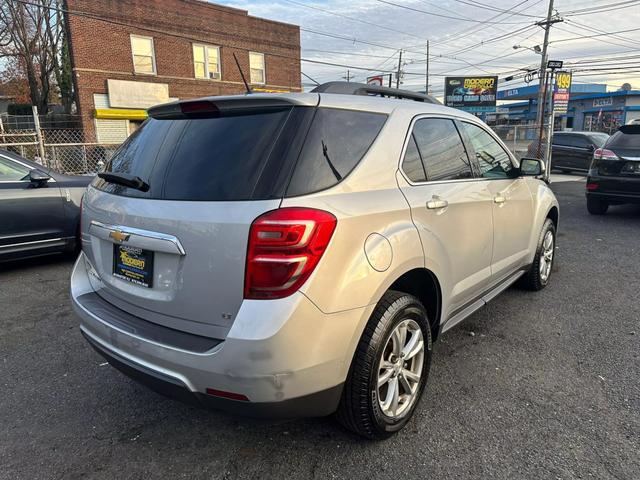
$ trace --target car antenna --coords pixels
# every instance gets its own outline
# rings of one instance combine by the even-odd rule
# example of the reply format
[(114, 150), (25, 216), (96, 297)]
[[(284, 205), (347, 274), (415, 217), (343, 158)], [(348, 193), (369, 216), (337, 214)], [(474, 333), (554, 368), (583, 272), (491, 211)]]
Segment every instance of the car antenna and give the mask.
[(236, 55), (234, 51), (233, 55), (236, 64), (246, 89), (246, 93), (249, 94), (253, 93), (248, 83), (247, 82)]

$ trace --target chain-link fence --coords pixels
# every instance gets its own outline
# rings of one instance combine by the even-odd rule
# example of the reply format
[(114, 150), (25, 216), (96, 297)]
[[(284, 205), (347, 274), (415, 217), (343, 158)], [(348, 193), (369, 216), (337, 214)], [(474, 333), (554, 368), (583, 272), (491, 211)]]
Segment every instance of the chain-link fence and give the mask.
[(52, 168), (62, 173), (73, 174), (93, 173), (102, 169), (104, 165), (112, 156), (119, 144), (85, 143), (79, 115), (21, 115), (11, 116), (4, 114), (0, 117), (0, 148), (12, 151), (22, 156)]
[(517, 158), (525, 156), (543, 159), (547, 133), (547, 129), (546, 124), (543, 130), (543, 142), (539, 143), (539, 138), (540, 130), (538, 125), (497, 125), (491, 127), (494, 131), (512, 151)]

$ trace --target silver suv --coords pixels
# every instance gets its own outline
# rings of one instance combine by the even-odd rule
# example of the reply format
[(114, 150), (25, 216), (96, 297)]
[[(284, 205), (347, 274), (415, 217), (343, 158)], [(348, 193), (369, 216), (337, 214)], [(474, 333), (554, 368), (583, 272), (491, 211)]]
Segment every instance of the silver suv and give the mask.
[(434, 340), (517, 281), (533, 291), (545, 288), (551, 274), (559, 209), (553, 193), (539, 177), (543, 167), (538, 160), (517, 161), (495, 134), (473, 115), (442, 106), (429, 97), (361, 85), (329, 83), (310, 93), (216, 97), (177, 102), (149, 109), (149, 120), (124, 143), (85, 194), (82, 210), (82, 252), (72, 272), (71, 295), (86, 340), (115, 367), (156, 390), (180, 399), (252, 416), (292, 418), (336, 414), (347, 428), (369, 438), (383, 438), (401, 429), (412, 416), (427, 381)]

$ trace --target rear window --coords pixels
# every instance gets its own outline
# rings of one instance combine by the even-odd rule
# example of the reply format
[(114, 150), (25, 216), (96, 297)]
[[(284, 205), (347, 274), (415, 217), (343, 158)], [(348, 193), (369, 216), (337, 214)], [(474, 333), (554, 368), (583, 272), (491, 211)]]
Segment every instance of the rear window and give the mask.
[(589, 136), (593, 143), (595, 145), (598, 147), (602, 147), (607, 141), (610, 138), (608, 134), (604, 133), (591, 133), (593, 134), (589, 134)]
[(610, 138), (607, 143), (607, 147), (640, 149), (640, 128), (634, 129), (629, 127), (630, 133), (624, 133), (620, 131), (615, 132)]
[(292, 108), (219, 118), (160, 120), (150, 119), (121, 146), (107, 166), (106, 171), (131, 174), (140, 177), (150, 185), (149, 192), (144, 192), (106, 182), (98, 178), (93, 182), (96, 187), (111, 193), (129, 196), (174, 200), (202, 200), (215, 201), (244, 200), (253, 198), (253, 193), (284, 124)]
[(383, 114), (327, 108), (318, 108), (306, 138), (304, 146), (294, 172), (286, 196), (294, 196), (306, 194), (326, 189), (336, 185), (351, 172), (363, 157), (378, 135), (388, 116)]

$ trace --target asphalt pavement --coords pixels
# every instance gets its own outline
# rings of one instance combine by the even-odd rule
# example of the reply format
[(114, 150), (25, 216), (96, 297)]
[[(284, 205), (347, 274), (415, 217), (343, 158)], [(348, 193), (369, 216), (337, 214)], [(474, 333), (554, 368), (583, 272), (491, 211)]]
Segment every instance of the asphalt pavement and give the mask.
[(350, 434), (329, 418), (276, 423), (253, 422), (195, 408), (164, 398), (129, 380), (104, 362), (82, 339), (68, 297), (68, 283), (73, 257), (49, 257), (0, 266), (0, 479), (75, 478), (125, 479), (154, 478), (357, 478), (640, 479), (640, 207), (612, 207), (608, 215), (594, 218), (586, 213), (583, 181), (553, 184), (562, 206), (556, 265), (549, 287), (538, 294), (510, 289), (456, 328), (444, 334), (436, 345), (429, 383), (414, 418), (402, 433), (385, 442), (368, 442)]

